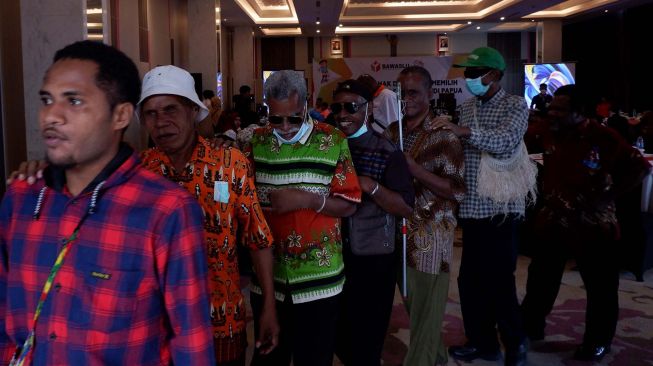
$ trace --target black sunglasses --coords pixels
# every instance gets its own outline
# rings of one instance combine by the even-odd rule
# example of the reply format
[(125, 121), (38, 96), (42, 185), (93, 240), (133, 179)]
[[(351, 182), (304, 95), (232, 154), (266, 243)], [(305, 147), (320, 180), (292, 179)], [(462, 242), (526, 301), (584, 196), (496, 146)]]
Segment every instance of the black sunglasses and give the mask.
[(342, 110), (344, 107), (344, 109), (347, 113), (352, 114), (356, 113), (360, 108), (368, 103), (367, 101), (361, 104), (359, 104), (354, 102), (332, 103), (330, 106), (331, 112), (335, 114), (339, 114)]
[(492, 70), (488, 68), (467, 68), (464, 70), (464, 74), (465, 78), (474, 79), (483, 76)]
[(302, 124), (304, 120), (304, 116), (287, 116), (271, 115), (267, 117), (270, 124), (278, 125), (283, 123), (284, 120), (287, 120), (289, 124), (297, 125)]

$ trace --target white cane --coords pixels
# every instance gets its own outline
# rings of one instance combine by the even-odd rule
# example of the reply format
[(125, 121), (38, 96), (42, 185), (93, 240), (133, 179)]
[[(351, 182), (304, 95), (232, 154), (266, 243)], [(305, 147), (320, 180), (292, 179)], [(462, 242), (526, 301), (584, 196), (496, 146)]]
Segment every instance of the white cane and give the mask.
[[(402, 218), (401, 233), (402, 231), (402, 294), (405, 299), (407, 296), (407, 251), (407, 223), (406, 218)], [(403, 115), (401, 91), (401, 86), (399, 83), (397, 86), (398, 121), (399, 139), (399, 147), (402, 152), (404, 151), (403, 138), (403, 127), (402, 123)]]

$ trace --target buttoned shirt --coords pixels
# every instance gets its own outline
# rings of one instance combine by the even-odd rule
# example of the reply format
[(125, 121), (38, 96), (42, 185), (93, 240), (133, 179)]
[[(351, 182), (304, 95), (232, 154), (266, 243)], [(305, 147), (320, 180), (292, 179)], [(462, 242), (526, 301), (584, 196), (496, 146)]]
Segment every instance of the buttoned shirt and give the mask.
[[(432, 274), (437, 274), (441, 272), (448, 272), (452, 261), (453, 233), (457, 224), (456, 213), (459, 205), (465, 196), (465, 186), (463, 177), (464, 167), (463, 149), (460, 140), (451, 131), (442, 129), (434, 130), (430, 127), (432, 116), (427, 115), (424, 121), (409, 132), (406, 125), (403, 126), (404, 147), (406, 152), (421, 166), (430, 173), (449, 181), (453, 198), (444, 198), (436, 194), (418, 180), (414, 178), (415, 200), (413, 213), (408, 219), (407, 258), (407, 265), (419, 271)], [(398, 124), (392, 124), (387, 132), (393, 140), (398, 142), (399, 136)]]
[[(500, 159), (506, 159), (514, 154), (522, 141), (528, 125), (528, 107), (523, 97), (508, 94), (501, 88), (497, 93), (488, 100), (482, 103), (478, 98), (472, 97), (461, 104), (459, 125), (470, 128), (471, 134), (467, 139), (463, 139), (463, 143), (465, 159), (465, 170), (464, 174), (467, 191), (465, 198), (460, 206), (459, 217), (480, 219), (494, 216), (503, 212), (503, 204), (498, 204), (487, 198), (481, 198), (477, 192), (477, 177), (482, 153), (486, 152)], [(525, 201), (509, 203), (506, 212), (523, 215), (525, 207)]]
[[(253, 162), (256, 173), (256, 188), (263, 207), (270, 207), (270, 193), (276, 190), (291, 188), (327, 196), (332, 196), (356, 203), (361, 201), (361, 191), (353, 165), (346, 139), (342, 133), (330, 125), (310, 121), (310, 127), (295, 144), (283, 144), (273, 133), (273, 129), (269, 126), (256, 130), (250, 146), (245, 149), (246, 153)], [(293, 303), (303, 303), (337, 295), (341, 292), (344, 281), (340, 219), (308, 209), (303, 209), (280, 214), (273, 214), (268, 210), (263, 210), (274, 235), (274, 269), (276, 298), (282, 302), (289, 294)], [(260, 288), (254, 284), (252, 291), (260, 294)]]
[(65, 239), (69, 238), (82, 218), (93, 208), (82, 225), (54, 281), (36, 325), (32, 365), (153, 365), (214, 365), (214, 353), (208, 308), (207, 262), (202, 240), (201, 209), (189, 194), (171, 182), (142, 168), (132, 149), (123, 145), (117, 156), (81, 194), (73, 197), (66, 187), (64, 171), (50, 166), (45, 170), (43, 179), (30, 186), (22, 180), (11, 184), (0, 205), (0, 344), (0, 365), (7, 365), (17, 344), (22, 346), (33, 323), (32, 319), (45, 282)]
[[(242, 239), (242, 244), (252, 251), (272, 247), (272, 238), (270, 230), (263, 216), (254, 185), (254, 177), (249, 162), (240, 151), (234, 148), (211, 148), (207, 140), (199, 136), (190, 158), (182, 171), (176, 171), (168, 156), (156, 147), (142, 153), (144, 166), (149, 170), (161, 175), (183, 187), (194, 196), (202, 208), (204, 216), (204, 246), (207, 250), (209, 268), (210, 314), (219, 362), (232, 361), (241, 357), (247, 345), (245, 329), (246, 312), (245, 301), (240, 290), (240, 280), (237, 256), (237, 235)], [(227, 197), (217, 197), (215, 187), (220, 184), (224, 184)]]

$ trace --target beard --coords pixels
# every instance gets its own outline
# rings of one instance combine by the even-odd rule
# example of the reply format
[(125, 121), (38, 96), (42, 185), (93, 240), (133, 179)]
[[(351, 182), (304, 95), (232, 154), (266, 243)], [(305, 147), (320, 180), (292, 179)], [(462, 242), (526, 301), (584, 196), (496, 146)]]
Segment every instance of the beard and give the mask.
[(70, 169), (76, 166), (77, 164), (72, 157), (69, 157), (65, 159), (63, 159), (59, 161), (55, 161), (50, 158), (46, 152), (46, 154), (44, 159), (48, 165), (49, 166), (53, 166), (53, 167), (61, 169), (66, 170)]

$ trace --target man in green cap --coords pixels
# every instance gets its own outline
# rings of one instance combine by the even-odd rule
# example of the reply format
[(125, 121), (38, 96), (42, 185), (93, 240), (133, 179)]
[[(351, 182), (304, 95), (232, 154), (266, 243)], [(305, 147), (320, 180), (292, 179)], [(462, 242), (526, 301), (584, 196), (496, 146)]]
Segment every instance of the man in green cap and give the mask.
[(461, 104), (460, 122), (456, 125), (445, 119), (436, 119), (432, 127), (450, 130), (463, 140), (465, 159), (465, 180), (467, 195), (461, 205), (459, 213), (460, 223), (463, 230), (463, 250), (458, 282), (464, 326), (468, 342), (464, 345), (450, 347), (449, 352), (454, 359), (469, 361), (479, 358), (487, 360), (498, 360), (501, 356), (497, 333), (497, 326), (505, 351), (505, 365), (525, 365), (527, 348), (516, 291), (514, 273), (516, 267), (517, 249), (516, 230), (520, 218), (524, 215), (525, 197), (520, 196), (508, 202), (498, 202), (488, 197), (479, 195), (477, 178), (482, 154), (488, 154), (497, 159), (511, 158), (520, 149), (527, 127), (528, 107), (523, 97), (508, 94), (500, 85), (506, 66), (502, 55), (495, 49), (488, 47), (474, 49), (463, 63), (454, 65), (454, 67), (464, 67), (467, 88), (474, 96)]

